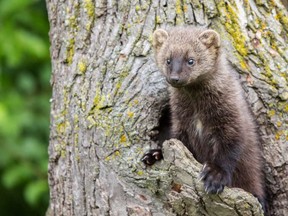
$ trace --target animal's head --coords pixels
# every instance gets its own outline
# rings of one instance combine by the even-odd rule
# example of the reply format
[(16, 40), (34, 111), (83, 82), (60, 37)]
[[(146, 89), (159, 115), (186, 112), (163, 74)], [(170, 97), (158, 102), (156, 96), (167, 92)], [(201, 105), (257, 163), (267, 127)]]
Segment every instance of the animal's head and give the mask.
[(153, 45), (156, 56), (156, 61), (159, 68), (166, 77), (167, 81), (174, 87), (183, 87), (198, 81), (215, 71), (215, 66), (218, 58), (220, 45), (220, 38), (218, 33), (213, 30), (209, 30), (200, 28), (176, 28), (168, 32), (162, 29), (156, 30), (153, 34)]

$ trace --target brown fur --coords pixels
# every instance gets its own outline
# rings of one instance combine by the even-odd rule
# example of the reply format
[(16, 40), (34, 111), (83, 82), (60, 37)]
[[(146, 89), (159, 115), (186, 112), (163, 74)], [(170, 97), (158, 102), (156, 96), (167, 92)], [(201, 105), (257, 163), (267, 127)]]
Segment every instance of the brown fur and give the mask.
[[(258, 137), (256, 126), (247, 103), (244, 98), (241, 87), (232, 70), (227, 66), (226, 59), (222, 53), (219, 34), (214, 31), (201, 28), (190, 28), (175, 28), (168, 32), (164, 30), (155, 30), (153, 37), (153, 45), (155, 52), (157, 65), (164, 75), (170, 84), (170, 104), (172, 119), (172, 137), (177, 138), (183, 142), (199, 162), (205, 165), (201, 175), (206, 191), (210, 193), (217, 193), (222, 191), (224, 186), (239, 187), (253, 194), (263, 203), (265, 198), (262, 171), (262, 163)], [(192, 59), (193, 65), (188, 64), (189, 59)], [(170, 63), (166, 63), (169, 58)]]

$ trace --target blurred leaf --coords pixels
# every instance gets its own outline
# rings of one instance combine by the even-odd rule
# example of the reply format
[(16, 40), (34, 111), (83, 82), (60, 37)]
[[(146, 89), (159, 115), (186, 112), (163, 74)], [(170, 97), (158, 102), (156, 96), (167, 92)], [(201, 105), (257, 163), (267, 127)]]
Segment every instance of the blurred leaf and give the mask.
[[(0, 125), (1, 123), (2, 122), (7, 121), (7, 110), (3, 103), (0, 102)], [(1, 132), (1, 127), (0, 130)]]
[[(49, 137), (49, 118), (51, 90), (49, 82), (51, 66), (50, 67), (48, 32), (49, 28), (45, 3), (45, 0), (0, 0), (0, 39), (1, 43), (0, 48), (0, 140), (1, 144), (0, 159), (0, 179), (2, 183), (0, 189), (0, 194), (11, 193), (12, 195), (0, 200), (0, 209), (1, 215), (43, 215), (48, 205), (47, 167), (48, 161), (47, 149)], [(15, 204), (15, 197), (17, 200), (17, 210), (10, 203)]]
[[(3, 23), (5, 24), (1, 26), (0, 31), (0, 41), (2, 42), (0, 48), (0, 57), (2, 57), (5, 61), (3, 62), (8, 64), (7, 67), (11, 66), (16, 67), (14, 66), (20, 65), (21, 56), (22, 56), (21, 50), (15, 37), (14, 32), (14, 26), (11, 25), (11, 23)], [(4, 73), (8, 71), (7, 70), (3, 70)]]
[(17, 79), (19, 88), (19, 90), (24, 91), (26, 93), (30, 94), (34, 92), (35, 90), (35, 82), (33, 76), (27, 72), (27, 73), (24, 72), (19, 75), (19, 79)]
[(26, 165), (19, 166), (17, 165), (12, 166), (14, 167), (9, 167), (9, 169), (3, 174), (2, 179), (4, 186), (8, 188), (14, 187), (21, 183), (22, 182), (26, 181), (33, 176), (33, 173), (30, 167)]
[(21, 155), (26, 158), (28, 158), (31, 160), (39, 161), (46, 156), (47, 149), (46, 148), (44, 145), (39, 145), (39, 140), (33, 137), (27, 137), (22, 141), (21, 150)]
[(2, 106), (6, 106), (6, 109), (2, 108), (2, 115), (0, 123), (0, 134), (5, 135), (8, 137), (13, 137), (18, 136), (16, 135), (20, 133), (20, 127), (19, 122), (20, 124), (21, 119), (19, 119), (17, 114), (13, 115), (11, 114), (14, 112), (11, 112), (15, 107), (19, 109), (20, 106), (21, 108), (21, 98), (16, 94), (11, 93), (13, 94), (7, 94), (10, 96), (10, 100), (8, 101), (3, 100), (6, 103), (2, 103)]
[(0, 3), (0, 18), (4, 18), (9, 15), (14, 13), (36, 2), (35, 0), (20, 0), (22, 1), (16, 0), (1, 0)]
[(18, 43), (18, 46), (21, 47), (24, 54), (26, 53), (33, 56), (34, 57), (38, 58), (42, 58), (50, 54), (45, 43), (43, 39), (36, 35), (31, 33), (28, 31), (21, 29), (18, 30), (14, 30), (15, 38)]
[(8, 66), (16, 67), (17, 66), (23, 66), (22, 64), (26, 65), (31, 62), (32, 63), (39, 59), (48, 59), (49, 55), (49, 50), (47, 45), (47, 41), (43, 40), (41, 37), (21, 28), (13, 28), (9, 23), (0, 28), (0, 41), (5, 42), (0, 45), (0, 56), (5, 56), (6, 60), (7, 60)]
[(25, 189), (24, 195), (26, 199), (31, 205), (35, 205), (43, 194), (48, 192), (48, 185), (47, 181), (43, 180), (38, 180), (40, 181), (31, 182)]
[[(36, 6), (38, 7), (32, 7), (25, 9), (27, 10), (23, 10), (17, 11), (19, 12), (14, 15), (14, 19), (18, 21), (17, 22), (23, 26), (30, 28), (35, 34), (40, 35), (47, 40), (48, 40), (47, 28), (48, 29), (49, 29), (49, 25), (47, 21), (47, 13), (43, 9), (45, 9), (45, 5), (44, 4), (44, 8), (42, 7)], [(34, 18), (37, 17), (37, 19)]]

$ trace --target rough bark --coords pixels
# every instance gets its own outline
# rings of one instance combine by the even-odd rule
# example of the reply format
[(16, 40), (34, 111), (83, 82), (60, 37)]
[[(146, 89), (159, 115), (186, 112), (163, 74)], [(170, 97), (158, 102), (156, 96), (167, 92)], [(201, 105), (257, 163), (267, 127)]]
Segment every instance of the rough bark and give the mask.
[(153, 30), (160, 26), (164, 28), (175, 25), (208, 25), (220, 33), (229, 61), (238, 72), (261, 131), (265, 164), (266, 181), (270, 199), (271, 215), (288, 215), (288, 107), (287, 70), (288, 54), (287, 43), (288, 23), (287, 12), (279, 0), (238, 0), (226, 1), (174, 0), (142, 1), (112, 0), (59, 0), (46, 0), (50, 23), (51, 54), (53, 71), (51, 80), (53, 91), (51, 106), (51, 131), (49, 149), (50, 215), (223, 215), (262, 215), (259, 204), (253, 196), (239, 189), (226, 189), (220, 196), (204, 194), (203, 183), (196, 181), (202, 165), (198, 164), (182, 143), (172, 140), (164, 145), (164, 161), (146, 169), (139, 160), (144, 152), (158, 143), (153, 138), (159, 129), (159, 119), (168, 99), (168, 95), (165, 81), (157, 69), (151, 51), (151, 37)]

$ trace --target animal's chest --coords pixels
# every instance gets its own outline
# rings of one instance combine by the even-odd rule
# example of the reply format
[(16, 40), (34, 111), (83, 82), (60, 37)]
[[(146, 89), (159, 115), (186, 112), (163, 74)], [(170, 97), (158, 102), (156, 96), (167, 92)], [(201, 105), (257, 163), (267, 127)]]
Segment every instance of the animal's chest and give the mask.
[(191, 112), (190, 115), (187, 112), (186, 118), (181, 121), (183, 123), (181, 124), (182, 130), (186, 131), (188, 138), (190, 142), (190, 145), (197, 146), (203, 145), (206, 140), (207, 133), (208, 129), (207, 124), (205, 121), (205, 119), (202, 113), (196, 112)]
[(197, 103), (192, 103), (187, 106), (178, 107), (175, 111), (175, 117), (178, 121), (178, 126), (180, 130), (183, 137), (178, 137), (183, 143), (193, 154), (196, 159), (200, 162), (204, 162), (209, 156), (209, 152), (211, 152), (213, 140), (211, 134), (211, 128), (209, 122), (209, 118), (206, 113), (210, 111), (205, 107), (201, 108), (197, 107)]

